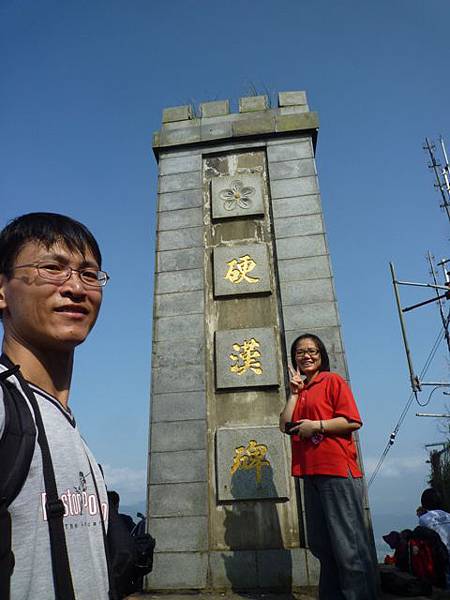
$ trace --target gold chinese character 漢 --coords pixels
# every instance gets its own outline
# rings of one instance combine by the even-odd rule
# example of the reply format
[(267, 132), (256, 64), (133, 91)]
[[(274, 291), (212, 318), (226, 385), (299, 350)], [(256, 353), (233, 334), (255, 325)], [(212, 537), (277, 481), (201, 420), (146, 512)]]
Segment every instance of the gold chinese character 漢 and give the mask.
[(235, 456), (230, 471), (232, 476), (237, 470), (246, 470), (255, 469), (257, 483), (261, 482), (261, 470), (263, 466), (270, 466), (270, 462), (265, 457), (268, 450), (267, 446), (263, 444), (257, 444), (256, 440), (250, 440), (246, 448), (244, 446), (240, 446), (235, 449)]
[(230, 354), (229, 358), (236, 363), (230, 366), (230, 372), (236, 373), (240, 375), (244, 374), (247, 370), (251, 369), (255, 374), (260, 375), (262, 374), (263, 370), (261, 363), (259, 360), (261, 353), (258, 349), (260, 346), (259, 342), (254, 338), (249, 339), (251, 340), (244, 340), (242, 344), (234, 343), (232, 347), (237, 354)]
[(261, 279), (258, 277), (252, 277), (247, 274), (256, 267), (256, 263), (248, 254), (238, 258), (230, 260), (227, 264), (229, 268), (224, 278), (229, 280), (232, 284), (237, 284), (243, 281), (247, 281), (249, 283), (256, 283)]

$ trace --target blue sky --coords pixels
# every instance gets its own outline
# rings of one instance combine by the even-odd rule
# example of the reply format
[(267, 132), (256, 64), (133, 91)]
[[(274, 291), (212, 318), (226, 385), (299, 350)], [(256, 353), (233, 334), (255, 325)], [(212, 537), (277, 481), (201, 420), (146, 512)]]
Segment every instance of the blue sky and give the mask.
[[(436, 139), (442, 133), (450, 148), (448, 27), (450, 6), (446, 0), (304, 1), (128, 0), (60, 2), (53, 0), (0, 0), (0, 227), (17, 214), (38, 210), (64, 212), (88, 224), (99, 240), (111, 281), (105, 293), (103, 313), (89, 341), (78, 350), (71, 404), (84, 435), (126, 503), (131, 504), (145, 497), (153, 280), (156, 179), (156, 165), (151, 148), (151, 133), (159, 127), (163, 107), (229, 98), (235, 111), (239, 95), (306, 89), (311, 108), (319, 112), (321, 126), (316, 154), (320, 185), (351, 380), (365, 423), (360, 437), (368, 473), (373, 468), (408, 397), (408, 376), (387, 262), (394, 260), (400, 278), (425, 282), (429, 277), (425, 256), (428, 249), (440, 259), (448, 253), (448, 222), (442, 213), (422, 145), (426, 136)], [(413, 518), (427, 474), (425, 444), (443, 439), (435, 419), (417, 419), (413, 406), (370, 493), (377, 537), (390, 519)], [(436, 308), (424, 307), (407, 316), (415, 368), (419, 372), (441, 327)], [(428, 377), (449, 379), (448, 357), (441, 345)], [(428, 291), (403, 289), (404, 304), (429, 298)], [(437, 413), (445, 409), (446, 397), (437, 390), (426, 410)]]

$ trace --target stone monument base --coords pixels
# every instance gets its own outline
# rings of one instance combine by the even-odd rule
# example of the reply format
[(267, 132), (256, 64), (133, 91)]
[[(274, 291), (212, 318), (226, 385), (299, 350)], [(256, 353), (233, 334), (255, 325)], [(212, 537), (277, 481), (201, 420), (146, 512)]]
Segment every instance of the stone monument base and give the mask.
[(154, 592), (158, 590), (252, 590), (289, 591), (317, 585), (319, 576), (319, 563), (308, 549), (300, 548), (292, 549), (219, 551), (209, 552), (191, 552), (155, 553), (153, 572), (147, 577), (145, 589)]

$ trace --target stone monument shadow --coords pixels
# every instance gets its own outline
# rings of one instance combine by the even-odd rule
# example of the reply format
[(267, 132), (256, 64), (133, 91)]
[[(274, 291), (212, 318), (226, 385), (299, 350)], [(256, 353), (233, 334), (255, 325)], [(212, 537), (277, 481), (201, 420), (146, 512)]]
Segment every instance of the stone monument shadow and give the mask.
[[(284, 548), (282, 530), (276, 505), (278, 496), (271, 466), (266, 466), (261, 470), (260, 481), (256, 483), (255, 470), (237, 470), (231, 478), (231, 494), (235, 501), (224, 505), (225, 518), (224, 523), (225, 534), (223, 539), (230, 550), (222, 555), (227, 577), (233, 591), (242, 592), (245, 597), (260, 598), (261, 590), (280, 592), (290, 592), (292, 588), (292, 561), (291, 552)], [(242, 500), (243, 496), (249, 498), (248, 500)]]

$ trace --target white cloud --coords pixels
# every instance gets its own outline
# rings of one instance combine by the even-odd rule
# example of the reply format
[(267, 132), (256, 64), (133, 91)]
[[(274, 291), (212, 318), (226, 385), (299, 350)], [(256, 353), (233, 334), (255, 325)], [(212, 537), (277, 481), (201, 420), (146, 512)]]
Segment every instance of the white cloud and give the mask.
[[(428, 470), (425, 462), (425, 458), (423, 454), (419, 455), (399, 457), (392, 457), (388, 455), (385, 459), (376, 477), (379, 478), (386, 478), (403, 477)], [(371, 479), (370, 478), (379, 461), (379, 457), (366, 457), (364, 460), (364, 466), (367, 479)]]
[(105, 478), (108, 489), (117, 491), (120, 495), (122, 504), (133, 504), (146, 499), (146, 479), (147, 475), (145, 469), (135, 469), (128, 467), (115, 467), (105, 463), (103, 467)]

